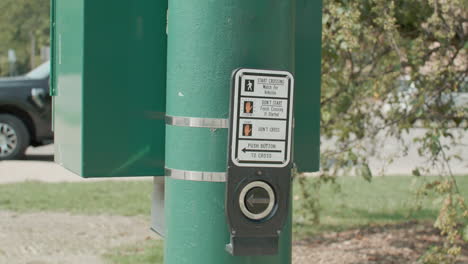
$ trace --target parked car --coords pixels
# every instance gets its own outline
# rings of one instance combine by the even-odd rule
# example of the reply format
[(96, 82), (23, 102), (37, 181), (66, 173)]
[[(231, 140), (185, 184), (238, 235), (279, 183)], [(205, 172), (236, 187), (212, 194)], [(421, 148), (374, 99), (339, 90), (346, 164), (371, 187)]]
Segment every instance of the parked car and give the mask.
[(16, 77), (0, 78), (0, 160), (4, 160), (19, 159), (23, 157), (26, 149), (30, 146), (41, 146), (52, 142), (53, 138), (53, 133), (51, 130), (51, 98), (49, 95), (49, 86), (50, 62), (46, 62), (24, 76)]

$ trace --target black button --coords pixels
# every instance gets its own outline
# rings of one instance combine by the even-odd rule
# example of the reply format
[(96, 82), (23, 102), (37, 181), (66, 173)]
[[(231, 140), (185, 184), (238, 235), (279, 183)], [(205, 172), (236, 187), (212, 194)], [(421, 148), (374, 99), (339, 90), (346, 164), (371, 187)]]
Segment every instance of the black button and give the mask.
[(248, 211), (253, 214), (260, 214), (264, 212), (268, 207), (269, 204), (271, 200), (271, 198), (268, 193), (267, 190), (261, 187), (255, 187), (253, 188), (247, 192), (245, 199), (245, 204)]

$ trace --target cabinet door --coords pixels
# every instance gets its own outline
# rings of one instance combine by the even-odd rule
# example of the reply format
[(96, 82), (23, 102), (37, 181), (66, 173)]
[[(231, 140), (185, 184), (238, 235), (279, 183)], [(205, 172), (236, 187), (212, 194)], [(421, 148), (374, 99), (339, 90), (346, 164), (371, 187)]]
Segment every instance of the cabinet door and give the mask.
[(322, 19), (322, 0), (297, 0), (296, 29), (296, 58), (295, 81), (296, 85), (295, 96), (295, 128), (294, 139), (295, 143), (294, 156), (295, 163), (299, 172), (314, 172), (319, 170), (320, 156), (320, 98), (321, 76), (321, 41)]

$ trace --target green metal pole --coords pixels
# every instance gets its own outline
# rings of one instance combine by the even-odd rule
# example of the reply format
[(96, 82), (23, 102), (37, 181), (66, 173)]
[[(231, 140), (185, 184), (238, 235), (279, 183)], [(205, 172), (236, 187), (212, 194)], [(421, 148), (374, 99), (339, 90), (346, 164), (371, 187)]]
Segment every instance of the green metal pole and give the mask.
[[(168, 41), (167, 115), (176, 119), (207, 118), (222, 120), (228, 118), (231, 73), (238, 67), (293, 71), (294, 59), (294, 26), (295, 0), (190, 0), (169, 0)], [(208, 178), (203, 181), (167, 177), (166, 182), (165, 212), (166, 220), (165, 264), (287, 264), (291, 262), (291, 218), (282, 231), (280, 242), (280, 252), (277, 256), (234, 257), (225, 252), (225, 245), (229, 243), (229, 236), (224, 209), (225, 183), (212, 181)], [(202, 127), (181, 122), (168, 124), (166, 128), (166, 166), (168, 170), (191, 173), (226, 173), (228, 128)]]

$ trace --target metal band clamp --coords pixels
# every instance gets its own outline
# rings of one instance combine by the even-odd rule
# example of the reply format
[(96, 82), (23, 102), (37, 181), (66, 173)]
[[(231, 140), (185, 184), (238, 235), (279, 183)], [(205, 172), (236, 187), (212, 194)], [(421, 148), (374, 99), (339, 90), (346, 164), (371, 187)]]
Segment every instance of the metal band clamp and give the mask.
[(215, 129), (227, 128), (229, 127), (229, 123), (228, 119), (214, 118), (206, 118), (190, 117), (186, 117), (174, 116), (166, 115), (165, 120), (167, 125), (186, 127), (212, 128)]
[(227, 174), (228, 173), (222, 172), (210, 172), (192, 171), (180, 170), (168, 168), (166, 168), (165, 171), (165, 175), (174, 179), (183, 180), (193, 181), (214, 182), (226, 182)]

